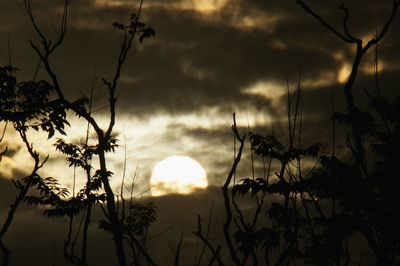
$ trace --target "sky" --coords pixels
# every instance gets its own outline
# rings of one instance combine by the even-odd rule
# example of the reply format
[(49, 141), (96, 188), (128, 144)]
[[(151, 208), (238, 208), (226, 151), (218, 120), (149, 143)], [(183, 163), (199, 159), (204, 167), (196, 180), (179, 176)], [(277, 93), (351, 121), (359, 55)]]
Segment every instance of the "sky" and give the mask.
[[(305, 142), (317, 140), (328, 148), (332, 96), (335, 110), (344, 110), (343, 86), (351, 68), (354, 47), (344, 43), (303, 11), (296, 1), (249, 0), (144, 0), (141, 20), (156, 30), (156, 37), (135, 43), (123, 70), (118, 91), (116, 132), (122, 146), (109, 159), (110, 168), (115, 174), (112, 183), (115, 189), (120, 187), (125, 151), (128, 177), (135, 177), (135, 169), (139, 169), (134, 193), (149, 195), (149, 181), (153, 167), (161, 160), (172, 155), (190, 156), (201, 164), (206, 171), (209, 187), (222, 186), (233, 159), (232, 113), (236, 112), (238, 124), (243, 132), (248, 129), (262, 133), (274, 131), (285, 133), (287, 85), (292, 91), (301, 83)], [(88, 95), (91, 81), (95, 76), (95, 100), (96, 119), (106, 126), (108, 117), (106, 110), (107, 100), (105, 88), (98, 79), (112, 77), (121, 38), (120, 32), (111, 26), (114, 21), (128, 21), (130, 14), (136, 11), (139, 1), (125, 0), (76, 0), (70, 5), (67, 36), (51, 60), (69, 99)], [(0, 51), (5, 54), (10, 43), (14, 65), (21, 69), (18, 74), (19, 81), (32, 78), (38, 59), (29, 44), (29, 39), (37, 40), (20, 1), (0, 0)], [(354, 36), (367, 40), (381, 28), (390, 12), (391, 0), (347, 0), (350, 12), (349, 27)], [(395, 96), (400, 69), (399, 35), (400, 17), (398, 15), (378, 48), (379, 60), (379, 82), (384, 95)], [(31, 165), (24, 148), (9, 126), (2, 146), (8, 146), (10, 151), (3, 157), (0, 166), (1, 191), (11, 190), (5, 184), (11, 179), (22, 175)], [(49, 154), (50, 158), (42, 174), (56, 176), (67, 188), (72, 186), (73, 169), (67, 167), (61, 154), (55, 152), (52, 141), (37, 133), (31, 133), (30, 138), (42, 155)], [(53, 36), (61, 15), (62, 1), (46, 0), (32, 0), (33, 11), (46, 33)], [(366, 107), (366, 90), (374, 91), (374, 53), (372, 49), (365, 57), (360, 69), (354, 92), (357, 103)], [(337, 10), (335, 1), (309, 0), (309, 4), (331, 24), (341, 30), (342, 13)], [(87, 124), (71, 115), (72, 126), (67, 130), (69, 141), (81, 141)], [(244, 156), (240, 175), (244, 177), (249, 174), (249, 151)], [(14, 197), (9, 192), (1, 196), (2, 213)], [(200, 192), (185, 196), (189, 202), (199, 200)], [(166, 194), (165, 198), (178, 198), (182, 196)], [(214, 190), (204, 193), (213, 199)], [(4, 56), (0, 61), (3, 66), (8, 63)], [(47, 78), (42, 68), (38, 75)], [(77, 187), (85, 181), (77, 179)], [(198, 212), (207, 212), (204, 208)], [(163, 226), (167, 227), (166, 218)]]

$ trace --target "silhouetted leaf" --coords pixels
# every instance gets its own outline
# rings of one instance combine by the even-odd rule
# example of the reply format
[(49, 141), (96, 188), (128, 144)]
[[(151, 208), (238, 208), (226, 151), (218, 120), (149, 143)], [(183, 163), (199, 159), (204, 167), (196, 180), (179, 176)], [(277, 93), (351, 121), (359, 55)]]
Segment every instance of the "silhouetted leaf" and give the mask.
[(139, 236), (143, 236), (148, 229), (151, 223), (155, 222), (156, 218), (156, 210), (155, 206), (150, 203), (146, 205), (140, 204), (133, 204), (129, 206), (129, 214), (126, 218), (125, 225), (125, 230), (134, 235)]
[(148, 29), (143, 29), (141, 35), (139, 36), (139, 40), (141, 43), (144, 39), (149, 38), (155, 36), (155, 32), (154, 29), (150, 28), (146, 28)]
[(99, 228), (102, 229), (107, 232), (112, 232), (112, 228), (111, 224), (107, 221), (102, 219), (102, 221), (101, 219), (98, 223)]

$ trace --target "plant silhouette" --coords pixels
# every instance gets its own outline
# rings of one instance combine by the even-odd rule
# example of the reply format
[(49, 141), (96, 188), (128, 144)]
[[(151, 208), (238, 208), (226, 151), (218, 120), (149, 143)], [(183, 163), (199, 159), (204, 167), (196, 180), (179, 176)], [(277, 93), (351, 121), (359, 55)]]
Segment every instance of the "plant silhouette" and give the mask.
[[(333, 112), (332, 119), (333, 130), (337, 124), (349, 132), (346, 138), (348, 157), (338, 156), (335, 152), (335, 130), (332, 136), (332, 153), (328, 155), (321, 153), (321, 144), (315, 143), (307, 147), (302, 146), (302, 113), (300, 80), (295, 93), (287, 92), (287, 138), (273, 133), (265, 135), (245, 130), (242, 134), (236, 123), (236, 117), (234, 113), (232, 130), (236, 140), (239, 144), (231, 170), (222, 189), (226, 218), (222, 227), (229, 257), (223, 261), (221, 254), (221, 243), (215, 248), (202, 231), (200, 221), (195, 235), (211, 250), (212, 256), (209, 264), (216, 262), (220, 265), (348, 265), (359, 259), (359, 265), (363, 265), (363, 257), (355, 258), (351, 245), (361, 237), (373, 254), (377, 265), (396, 265), (400, 264), (399, 217), (399, 209), (396, 197), (396, 189), (399, 185), (399, 117), (400, 113), (399, 96), (392, 103), (381, 95), (378, 87), (376, 95), (368, 94), (370, 105), (369, 111), (360, 110), (353, 96), (353, 87), (362, 59), (369, 49), (380, 42), (388, 30), (396, 14), (400, 1), (392, 1), (392, 10), (381, 32), (364, 44), (362, 40), (352, 35), (348, 27), (349, 9), (342, 3), (338, 5), (338, 9), (343, 12), (343, 33), (329, 24), (304, 1), (298, 0), (297, 3), (309, 14), (343, 41), (356, 46), (352, 70), (343, 90), (347, 105), (346, 112)], [(240, 163), (247, 139), (250, 141), (252, 165), (252, 178), (242, 178), (239, 182), (234, 182), (237, 169)], [(264, 175), (259, 177), (254, 175), (254, 164), (258, 159), (264, 168)], [(254, 202), (252, 212), (241, 208), (241, 199)], [(305, 168), (302, 163), (306, 157), (314, 161), (314, 168)]]
[(22, 202), (26, 201), (30, 202), (27, 194), (33, 190), (39, 192), (41, 196), (55, 202), (68, 195), (68, 190), (59, 186), (58, 181), (51, 177), (42, 178), (38, 173), (39, 169), (43, 167), (48, 157), (43, 159), (28, 140), (27, 133), (28, 129), (41, 130), (47, 133), (50, 139), (56, 131), (65, 135), (64, 129), (65, 125), (69, 125), (66, 116), (65, 108), (57, 100), (51, 101), (49, 97), (54, 88), (47, 82), (43, 80), (38, 81), (18, 82), (14, 74), (19, 70), (10, 65), (0, 68), (0, 103), (1, 107), (0, 116), (0, 121), (12, 124), (15, 130), (19, 135), (33, 161), (33, 165), (31, 173), (20, 179), (12, 180), (14, 185), (18, 192), (14, 201), (11, 206), (5, 221), (1, 228), (0, 235), (0, 248), (3, 254), (2, 265), (8, 265), (10, 252), (2, 241), (13, 221), (15, 213)]
[[(112, 25), (122, 31), (123, 39), (121, 44), (114, 76), (110, 81), (102, 79), (109, 92), (109, 105), (110, 121), (106, 129), (102, 129), (97, 122), (90, 109), (91, 104), (90, 99), (82, 98), (72, 101), (66, 98), (58, 77), (52, 66), (51, 59), (54, 52), (62, 45), (67, 29), (68, 12), (71, 0), (65, 1), (59, 29), (56, 38), (52, 39), (44, 34), (37, 22), (30, 1), (23, 1), (29, 19), (39, 41), (30, 40), (31, 46), (36, 53), (50, 81), (43, 80), (37, 81), (33, 80), (19, 83), (14, 75), (16, 69), (11, 66), (1, 67), (0, 72), (1, 83), (0, 92), (0, 102), (1, 106), (0, 121), (11, 123), (20, 135), (34, 161), (34, 167), (32, 173), (20, 181), (13, 181), (19, 192), (15, 201), (11, 208), (7, 219), (1, 231), (0, 240), (0, 247), (3, 254), (3, 266), (8, 264), (9, 252), (3, 243), (2, 238), (12, 222), (16, 209), (23, 200), (32, 205), (40, 205), (47, 206), (45, 213), (49, 216), (67, 216), (70, 220), (70, 228), (64, 248), (64, 256), (68, 262), (77, 265), (87, 265), (87, 237), (92, 205), (99, 205), (104, 213), (104, 219), (100, 221), (99, 226), (112, 234), (119, 265), (128, 265), (124, 244), (126, 238), (137, 260), (141, 254), (151, 263), (151, 259), (147, 254), (143, 244), (148, 226), (155, 220), (155, 209), (151, 206), (134, 204), (131, 200), (126, 211), (125, 202), (121, 211), (115, 198), (118, 194), (113, 191), (109, 181), (113, 174), (107, 167), (106, 154), (114, 151), (118, 146), (118, 140), (113, 137), (113, 129), (115, 122), (116, 110), (116, 93), (121, 72), (136, 36), (141, 41), (155, 35), (154, 31), (139, 20), (142, 4), (142, 0), (137, 14), (132, 14), (128, 25), (116, 22)], [(92, 145), (85, 143), (79, 144), (69, 143), (62, 139), (57, 139), (54, 145), (56, 149), (65, 155), (68, 166), (82, 168), (86, 176), (86, 185), (75, 195), (68, 197), (68, 190), (60, 187), (57, 178), (49, 177), (43, 178), (37, 173), (47, 159), (41, 160), (38, 154), (28, 140), (26, 134), (27, 130), (45, 131), (48, 135), (48, 139), (52, 138), (56, 132), (65, 135), (64, 127), (70, 125), (67, 119), (67, 111), (71, 111), (81, 118), (85, 119), (96, 135), (96, 143)], [(80, 255), (74, 255), (74, 245), (71, 241), (73, 217), (84, 210), (86, 214), (82, 240), (82, 249)], [(93, 169), (92, 162), (96, 158), (99, 162), (99, 169)], [(38, 192), (31, 195), (27, 194), (30, 189)]]

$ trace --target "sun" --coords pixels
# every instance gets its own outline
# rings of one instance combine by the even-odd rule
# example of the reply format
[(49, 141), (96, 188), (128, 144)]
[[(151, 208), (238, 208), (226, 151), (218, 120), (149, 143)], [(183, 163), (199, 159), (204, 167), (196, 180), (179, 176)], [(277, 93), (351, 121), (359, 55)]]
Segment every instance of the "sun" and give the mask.
[(172, 193), (179, 194), (188, 194), (192, 192), (196, 189), (205, 189), (208, 185), (206, 173), (202, 166), (195, 160), (187, 156), (183, 156), (173, 155), (157, 163), (154, 168), (152, 174), (150, 181), (151, 191), (151, 196), (160, 196)]

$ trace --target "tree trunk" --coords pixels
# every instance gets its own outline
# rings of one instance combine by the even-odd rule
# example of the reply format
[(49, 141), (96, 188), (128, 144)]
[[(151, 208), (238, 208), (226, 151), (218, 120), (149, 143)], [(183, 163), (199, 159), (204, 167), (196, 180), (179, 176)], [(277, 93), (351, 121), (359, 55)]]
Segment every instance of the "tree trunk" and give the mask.
[(126, 266), (126, 260), (123, 243), (123, 234), (121, 226), (121, 222), (119, 220), (113, 191), (109, 183), (109, 178), (106, 165), (105, 152), (105, 148), (106, 140), (104, 139), (104, 135), (99, 135), (99, 142), (98, 146), (99, 152), (99, 158), (100, 164), (101, 178), (107, 198), (106, 204), (109, 218), (109, 222), (111, 226), (111, 231), (113, 235), (113, 239), (116, 251), (118, 262), (120, 266)]

